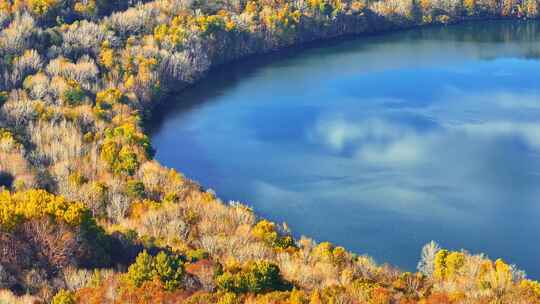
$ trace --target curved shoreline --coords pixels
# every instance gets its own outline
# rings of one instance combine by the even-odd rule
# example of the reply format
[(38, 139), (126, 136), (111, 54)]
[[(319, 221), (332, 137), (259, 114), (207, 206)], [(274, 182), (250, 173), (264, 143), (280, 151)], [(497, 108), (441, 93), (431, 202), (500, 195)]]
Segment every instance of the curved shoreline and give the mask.
[[(442, 24), (416, 24), (412, 23), (401, 27), (396, 24), (390, 23), (381, 29), (374, 31), (361, 31), (354, 33), (344, 33), (326, 37), (322, 36), (314, 39), (280, 46), (276, 48), (272, 48), (259, 52), (249, 53), (239, 57), (231, 58), (227, 61), (219, 62), (211, 65), (197, 78), (190, 83), (177, 83), (180, 85), (174, 88), (170, 87), (165, 88), (165, 94), (158, 99), (151, 102), (145, 110), (145, 114), (143, 117), (143, 126), (144, 130), (147, 135), (161, 123), (166, 115), (165, 111), (180, 106), (176, 103), (171, 103), (166, 101), (171, 100), (178, 101), (186, 90), (199, 85), (207, 80), (208, 74), (217, 69), (225, 69), (234, 64), (241, 64), (249, 60), (255, 60), (260, 57), (264, 57), (276, 55), (287, 52), (300, 53), (306, 49), (323, 47), (323, 44), (330, 42), (341, 43), (339, 42), (358, 40), (364, 37), (385, 35), (398, 33), (421, 28), (453, 26), (473, 22), (500, 21), (510, 21), (521, 22), (527, 20), (526, 18), (493, 16), (486, 17), (467, 17), (460, 19), (452, 20), (448, 23)], [(211, 186), (206, 187), (200, 186), (199, 181), (188, 178), (192, 182), (196, 184), (204, 191), (208, 189), (212, 189)], [(193, 106), (198, 104), (198, 102), (189, 103), (189, 106)], [(159, 119), (155, 118), (158, 113)], [(178, 173), (182, 173), (180, 168)], [(219, 193), (217, 195), (219, 199)]]
[[(111, 286), (111, 294), (124, 296), (125, 270), (129, 264), (136, 267), (135, 258), (139, 250), (162, 250), (189, 256), (186, 266), (197, 266), (198, 261), (206, 261), (214, 273), (208, 283), (211, 288), (176, 286), (167, 294), (199, 292), (209, 296), (196, 303), (217, 303), (222, 296), (231, 303), (264, 293), (282, 291), (280, 282), (262, 290), (231, 286), (230, 279), (239, 281), (259, 270), (244, 266), (270, 264), (278, 279), (282, 277), (299, 289), (282, 295), (292, 298), (299, 291), (303, 296), (321, 297), (325, 291), (336, 292), (339, 297), (358, 298), (358, 293), (370, 298), (372, 290), (380, 291), (385, 298), (398, 301), (403, 296), (421, 300), (441, 292), (450, 297), (454, 291), (446, 283), (452, 283), (444, 274), (446, 257), (458, 262), (455, 270), (466, 263), (472, 268), (487, 264), (486, 279), (502, 270), (505, 278), (513, 274), (509, 265), (465, 252), (450, 252), (432, 244), (429, 259), (422, 258), (427, 268), (413, 274), (402, 272), (387, 264), (379, 266), (367, 256), (358, 256), (328, 242), (317, 243), (309, 239), (294, 240), (287, 229), (266, 220), (242, 204), (226, 204), (212, 193), (175, 170), (166, 168), (153, 157), (148, 132), (150, 122), (170, 96), (184, 93), (187, 88), (204, 82), (212, 70), (270, 53), (308, 48), (329, 41), (398, 32), (414, 28), (496, 19), (523, 19), (504, 10), (496, 3), (466, 4), (459, 0), (419, 3), (415, 1), (387, 0), (380, 1), (336, 0), (282, 1), (248, 1), (244, 7), (202, 11), (203, 4), (194, 3), (186, 9), (175, 5), (179, 1), (151, 1), (108, 16), (98, 15), (69, 24), (39, 23), (39, 18), (54, 18), (55, 10), (33, 11), (34, 15), (14, 16), (18, 9), (29, 9), (14, 6), (8, 29), (3, 29), (0, 42), (7, 43), (12, 26), (19, 30), (23, 46), (4, 51), (15, 59), (1, 63), (7, 70), (21, 68), (19, 78), (3, 73), (5, 85), (0, 92), (1, 139), (10, 142), (12, 159), (0, 159), (0, 175), (5, 171), (15, 178), (5, 186), (15, 194), (30, 188), (46, 189), (66, 200), (78, 202), (104, 233), (127, 246), (135, 245), (132, 251), (98, 245), (89, 249), (103, 254), (103, 260), (96, 260), (95, 269), (111, 266), (103, 261), (109, 258), (120, 270), (91, 288), (71, 289), (69, 297), (90, 294)], [(7, 275), (14, 274), (12, 290), (32, 287), (21, 277), (36, 270), (50, 270), (48, 264), (38, 265), (19, 263)], [(540, 284), (515, 276), (502, 295), (512, 299), (523, 282), (540, 297)], [(464, 271), (459, 291), (472, 299), (480, 287), (475, 286), (476, 275)], [(52, 285), (53, 279), (64, 279), (62, 272), (51, 272), (47, 282), (32, 293), (53, 288), (56, 293), (63, 285)], [(424, 287), (409, 291), (407, 284), (417, 279)], [(485, 297), (499, 297), (500, 292), (493, 287)], [(20, 62), (38, 64), (26, 70), (16, 64)], [(13, 249), (14, 256), (23, 256), (24, 246)], [(153, 291), (142, 288), (129, 291), (138, 294)], [(76, 260), (65, 263), (79, 270)], [(537, 10), (525, 14), (539, 16)], [(89, 38), (83, 46), (80, 37)], [(512, 3), (521, 9), (524, 3)], [(45, 294), (43, 298), (51, 299), (52, 294)], [(442, 260), (437, 265), (435, 254)]]
[(324, 43), (351, 41), (369, 37), (398, 33), (416, 29), (433, 27), (438, 28), (463, 24), (473, 22), (500, 21), (510, 21), (521, 22), (529, 19), (536, 20), (540, 18), (531, 18), (494, 16), (480, 17), (472, 16), (459, 19), (452, 19), (447, 23), (438, 23), (419, 24), (411, 22), (403, 26), (390, 22), (381, 28), (374, 30), (363, 30), (353, 33), (345, 32), (330, 36), (323, 36), (304, 41), (301, 40), (292, 44), (281, 45), (276, 48), (271, 48), (258, 52), (248, 53), (238, 57), (234, 57), (224, 61), (213, 63), (201, 74), (191, 82), (180, 82), (174, 83), (164, 88), (164, 94), (146, 105), (144, 109), (143, 122), (142, 126), (147, 134), (159, 124), (162, 117), (156, 120), (155, 115), (163, 111), (162, 107), (168, 109), (178, 107), (166, 101), (172, 99), (176, 101), (181, 96), (184, 91), (201, 83), (207, 80), (208, 74), (217, 69), (224, 69), (235, 64), (241, 64), (248, 60), (254, 60), (262, 56), (263, 57), (271, 56), (289, 52), (297, 53), (307, 49), (322, 47)]
[[(228, 67), (234, 64), (246, 64), (246, 74), (251, 74), (251, 71), (255, 71), (282, 59), (281, 55), (286, 58), (298, 56), (302, 56), (303, 52), (312, 48), (324, 48), (326, 45), (331, 48), (342, 43), (353, 42), (363, 43), (362, 38), (369, 37), (391, 35), (399, 35), (408, 31), (420, 29), (428, 27), (435, 28), (436, 33), (439, 33), (438, 29), (446, 26), (436, 26), (430, 26), (416, 27), (387, 32), (375, 33), (375, 34), (356, 36), (345, 36), (298, 45), (293, 46), (263, 54), (259, 54), (250, 56), (227, 63), (220, 64), (215, 66), (210, 69), (210, 73), (218, 71), (221, 76), (214, 77), (211, 75), (206, 76), (195, 82), (194, 84), (183, 89), (178, 96), (171, 97), (168, 103), (164, 104), (162, 108), (157, 107), (154, 113), (157, 117), (156, 122), (150, 122), (151, 126), (150, 130), (155, 129), (159, 129), (161, 124), (168, 114), (172, 117), (179, 116), (184, 116), (175, 113), (179, 113), (189, 112), (191, 107), (197, 108), (198, 105), (204, 105), (207, 100), (211, 105), (214, 93), (210, 93), (205, 97), (205, 93), (193, 95), (190, 91), (204, 91), (204, 88), (213, 88), (212, 85), (208, 86), (204, 83), (218, 81), (222, 78), (226, 79)], [(308, 232), (304, 229), (303, 234), (310, 237), (314, 237), (318, 241), (333, 241), (358, 254), (369, 254), (376, 258), (378, 262), (394, 265), (400, 265), (400, 269), (404, 271), (414, 271), (414, 265), (405, 264), (399, 258), (395, 259), (390, 259), (382, 257), (376, 252), (369, 253), (361, 248), (349, 248), (357, 245), (354, 243), (348, 243), (338, 242), (338, 238), (326, 237), (316, 237), (317, 233), (313, 233)], [(214, 184), (205, 178), (204, 167), (199, 168), (190, 166), (185, 160), (176, 162), (168, 156), (162, 159), (158, 157), (156, 159), (160, 164), (177, 169), (181, 172), (186, 173), (185, 168), (182, 167), (182, 163), (186, 164), (189, 168), (192, 176), (186, 174), (186, 177), (191, 179), (196, 183), (201, 183), (203, 189), (213, 189)], [(248, 205), (253, 206), (256, 213), (261, 219), (268, 218), (278, 223), (285, 222), (289, 224), (293, 224), (296, 222), (290, 219), (286, 220), (279, 214), (269, 217), (269, 212), (262, 212), (255, 202), (258, 202), (258, 197), (254, 197), (245, 201)], [(449, 26), (457, 26), (464, 25), (467, 30), (469, 24), (487, 22), (485, 26), (495, 25), (499, 22), (503, 23), (505, 27), (513, 28), (513, 25), (519, 25), (523, 22), (528, 21), (511, 21), (507, 19), (498, 20), (490, 19), (494, 21), (484, 20), (469, 20), (455, 23)], [(225, 195), (216, 189), (218, 197), (224, 197), (225, 205), (228, 199), (244, 201), (238, 197), (230, 195)], [(167, 141), (161, 140), (160, 145), (156, 146), (156, 150), (160, 151), (160, 148), (165, 148), (166, 154), (173, 150), (167, 149), (168, 146)], [(230, 83), (241, 83), (242, 79), (242, 72), (237, 72)], [(405, 260), (410, 262), (410, 264), (416, 263), (416, 260), (410, 258), (410, 253)], [(293, 228), (291, 232), (297, 232), (293, 235), (300, 237), (298, 230)], [(443, 242), (444, 236), (437, 236), (436, 240)], [(172, 143), (176, 142), (180, 143), (187, 142), (178, 138), (178, 141), (168, 141)], [(183, 100), (182, 92), (188, 91), (186, 95), (187, 99)], [(257, 62), (257, 58), (263, 58), (262, 62), (259, 66)], [(228, 188), (221, 187), (222, 192), (227, 193)], [(284, 200), (276, 200), (275, 202), (278, 206)], [(419, 252), (422, 245), (415, 244)], [(492, 252), (491, 248), (487, 247), (485, 252)], [(464, 245), (463, 248), (471, 248), (470, 245)], [(166, 113), (173, 110), (175, 114)], [(221, 91), (221, 83), (219, 89), (216, 91)], [(462, 38), (459, 34), (455, 37)], [(177, 159), (182, 160), (181, 155)], [(327, 41), (331, 41), (329, 46)], [(197, 87), (201, 85), (203, 89)], [(193, 178), (193, 176), (198, 176), (198, 178)], [(242, 71), (241, 66), (238, 70)], [(149, 135), (154, 132), (148, 132)], [(391, 249), (400, 247), (391, 247)], [(268, 94), (272, 95), (269, 90)], [(444, 28), (441, 32), (445, 32)], [(279, 90), (278, 86), (275, 90)], [(410, 247), (408, 252), (411, 252)]]

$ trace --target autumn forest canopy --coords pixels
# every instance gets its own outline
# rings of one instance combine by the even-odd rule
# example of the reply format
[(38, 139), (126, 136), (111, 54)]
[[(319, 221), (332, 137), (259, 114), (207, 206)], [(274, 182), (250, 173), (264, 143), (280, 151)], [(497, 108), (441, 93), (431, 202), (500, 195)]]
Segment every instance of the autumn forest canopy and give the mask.
[(318, 243), (306, 237), (295, 239), (287, 227), (258, 217), (255, 211), (240, 202), (223, 203), (216, 195), (172, 169), (166, 168), (153, 159), (155, 151), (144, 127), (155, 108), (165, 101), (164, 97), (192, 85), (210, 72), (212, 67), (238, 59), (312, 41), (434, 24), (443, 25), (469, 20), (497, 18), (517, 19), (538, 17), (538, 0), (207, 0), (158, 0), (154, 1), (102, 0), (0, 0), (0, 303), (218, 303), (222, 304), (245, 303), (540, 303), (540, 283), (526, 278), (525, 272), (501, 259), (492, 260), (482, 254), (445, 250), (432, 241), (421, 250), (417, 272), (406, 272), (326, 242)]

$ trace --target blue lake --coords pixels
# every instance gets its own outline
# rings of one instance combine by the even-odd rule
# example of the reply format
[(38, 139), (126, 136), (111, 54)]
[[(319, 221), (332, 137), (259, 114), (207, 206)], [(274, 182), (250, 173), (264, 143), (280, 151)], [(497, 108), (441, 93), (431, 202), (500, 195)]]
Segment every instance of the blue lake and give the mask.
[(447, 248), (482, 252), (493, 258), (501, 257), (523, 269), (533, 278), (540, 278), (540, 236), (540, 23), (531, 21), (515, 22), (496, 21), (418, 29), (319, 44), (308, 48), (249, 59), (214, 70), (207, 79), (170, 100), (156, 115), (156, 122), (150, 126), (157, 160), (214, 190), (223, 199), (240, 201), (254, 207), (258, 214), (289, 225), (296, 236), (307, 235), (318, 241), (330, 241), (358, 253), (371, 255), (380, 263), (388, 262), (408, 270), (415, 269), (423, 245), (433, 239)]

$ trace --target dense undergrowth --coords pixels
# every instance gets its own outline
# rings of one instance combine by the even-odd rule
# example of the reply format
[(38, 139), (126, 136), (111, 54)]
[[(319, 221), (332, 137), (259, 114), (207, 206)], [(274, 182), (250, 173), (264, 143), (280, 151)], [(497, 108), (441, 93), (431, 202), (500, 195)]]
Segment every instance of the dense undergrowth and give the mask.
[[(0, 0), (0, 184), (5, 190), (0, 193), (0, 290), (0, 303), (244, 303), (540, 303), (540, 283), (526, 279), (524, 273), (501, 260), (491, 261), (486, 256), (443, 250), (435, 242), (424, 246), (417, 273), (403, 272), (389, 265), (377, 265), (371, 258), (354, 254), (326, 242), (318, 244), (306, 237), (295, 241), (286, 227), (258, 218), (250, 208), (235, 202), (226, 204), (174, 170), (164, 168), (152, 159), (153, 151), (142, 123), (170, 90), (178, 91), (202, 78), (212, 66), (248, 56), (302, 43), (345, 35), (368, 33), (429, 24), (445, 24), (471, 19), (504, 18), (535, 18), (538, 14), (537, 0), (235, 0), (162, 0), (137, 2), (125, 0)], [(501, 38), (512, 39), (512, 29)]]

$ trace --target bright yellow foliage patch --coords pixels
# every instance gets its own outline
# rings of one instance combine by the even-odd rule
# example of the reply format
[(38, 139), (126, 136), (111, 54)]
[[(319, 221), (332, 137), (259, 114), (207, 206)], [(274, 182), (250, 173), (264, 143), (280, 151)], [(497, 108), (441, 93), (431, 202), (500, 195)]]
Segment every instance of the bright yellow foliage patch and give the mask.
[(467, 11), (469, 15), (473, 15), (475, 11), (476, 5), (476, 1), (474, 0), (464, 0), (463, 4)]
[(531, 293), (536, 297), (540, 299), (540, 284), (539, 282), (526, 279), (520, 282), (520, 288), (521, 288), (526, 291)]
[(27, 220), (41, 218), (48, 216), (58, 221), (62, 221), (73, 226), (79, 226), (85, 219), (89, 218), (89, 211), (81, 202), (73, 202), (67, 201), (64, 197), (51, 194), (43, 190), (29, 190), (24, 192), (11, 193), (7, 191), (0, 192), (0, 230), (12, 230), (20, 223)]
[(122, 100), (123, 96), (122, 92), (120, 90), (113, 88), (111, 88), (97, 93), (96, 98), (96, 103), (99, 103), (106, 102), (110, 104), (118, 103)]
[(461, 252), (451, 252), (447, 250), (441, 250), (436, 254), (435, 261), (435, 266), (434, 273), (435, 277), (441, 280), (450, 279), (458, 275), (458, 272), (463, 266), (465, 262), (465, 254)]
[(43, 15), (47, 13), (50, 9), (57, 5), (60, 2), (57, 0), (28, 0), (28, 5), (31, 10), (35, 13), (39, 15)]
[(16, 140), (11, 132), (5, 129), (0, 128), (0, 152), (11, 152), (12, 150), (20, 147)]
[(114, 51), (111, 49), (107, 47), (103, 47), (99, 55), (99, 60), (102, 65), (109, 69), (110, 69), (113, 67), (114, 63)]

